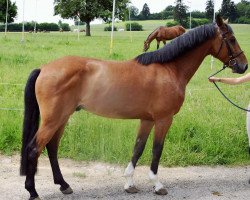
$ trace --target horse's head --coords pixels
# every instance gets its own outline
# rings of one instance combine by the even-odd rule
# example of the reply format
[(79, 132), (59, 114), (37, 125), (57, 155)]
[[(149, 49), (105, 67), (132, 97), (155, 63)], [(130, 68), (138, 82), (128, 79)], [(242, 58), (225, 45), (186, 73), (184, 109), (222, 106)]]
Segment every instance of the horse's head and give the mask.
[(149, 49), (150, 45), (147, 41), (144, 41), (144, 46), (143, 51), (145, 52)]
[(186, 31), (184, 27), (183, 26), (179, 26), (179, 35), (181, 35), (185, 33)]
[(215, 39), (213, 43), (212, 52), (213, 50), (212, 55), (219, 59), (221, 61), (227, 66), (231, 68), (234, 73), (238, 73), (242, 74), (243, 73), (247, 70), (248, 66), (248, 62), (246, 57), (244, 53), (241, 49), (235, 37), (232, 29), (227, 23), (227, 21), (224, 21), (218, 14), (216, 18), (216, 23), (218, 27), (217, 34)]

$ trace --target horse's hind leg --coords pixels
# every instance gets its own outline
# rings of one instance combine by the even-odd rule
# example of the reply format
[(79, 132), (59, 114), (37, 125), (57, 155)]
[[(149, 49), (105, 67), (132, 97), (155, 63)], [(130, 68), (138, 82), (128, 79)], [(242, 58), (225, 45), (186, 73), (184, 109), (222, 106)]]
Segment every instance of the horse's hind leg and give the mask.
[(138, 192), (138, 190), (134, 185), (133, 176), (136, 164), (142, 154), (144, 149), (150, 132), (154, 124), (154, 122), (153, 121), (141, 120), (141, 122), (139, 130), (137, 135), (136, 142), (134, 148), (133, 155), (131, 161), (128, 165), (125, 171), (124, 176), (126, 177), (126, 181), (127, 181), (124, 187), (125, 191), (129, 193), (134, 193)]
[(62, 136), (64, 130), (65, 124), (59, 128), (53, 137), (50, 141), (46, 146), (48, 153), (49, 158), (51, 165), (52, 171), (53, 173), (54, 183), (57, 184), (61, 185), (60, 190), (61, 190), (63, 194), (71, 194), (73, 191), (67, 182), (66, 183), (63, 177), (59, 166), (57, 154), (58, 152), (58, 148), (61, 136)]
[(25, 188), (29, 191), (30, 195), (30, 200), (39, 199), (38, 195), (35, 188), (35, 174), (36, 172), (38, 159), (41, 153), (45, 146), (52, 137), (56, 130), (56, 129), (51, 128), (54, 126), (45, 126), (41, 125), (41, 126), (38, 130), (35, 136), (29, 144), (27, 148), (28, 158), (27, 170), (25, 184)]
[(168, 118), (160, 120), (157, 120), (155, 123), (154, 141), (153, 144), (153, 157), (149, 174), (149, 177), (153, 184), (154, 184), (155, 192), (157, 194), (162, 195), (166, 195), (167, 193), (167, 191), (158, 179), (157, 173), (158, 171), (158, 167), (164, 144), (165, 137), (168, 130), (172, 123), (172, 117), (168, 117)]
[(34, 139), (33, 139), (28, 148), (29, 150), (28, 160), (27, 169), (25, 184), (25, 189), (30, 193), (30, 197), (29, 200), (33, 200), (37, 199), (37, 200), (39, 199), (38, 194), (35, 188), (35, 175), (37, 167), (37, 161), (38, 157), (37, 156), (37, 151), (35, 147), (34, 149), (34, 143), (35, 145)]

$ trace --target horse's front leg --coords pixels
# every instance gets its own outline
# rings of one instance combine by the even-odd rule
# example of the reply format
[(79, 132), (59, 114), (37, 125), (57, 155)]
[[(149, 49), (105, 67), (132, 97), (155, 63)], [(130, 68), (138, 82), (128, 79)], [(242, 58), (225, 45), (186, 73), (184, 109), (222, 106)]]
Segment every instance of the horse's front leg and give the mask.
[(173, 117), (172, 116), (167, 118), (155, 121), (155, 130), (154, 134), (153, 151), (153, 156), (150, 170), (149, 175), (149, 177), (151, 181), (154, 185), (154, 189), (156, 194), (162, 195), (166, 195), (167, 193), (166, 187), (165, 189), (163, 185), (159, 180), (157, 175), (158, 169), (158, 167), (164, 144), (165, 137), (167, 132), (170, 127), (171, 126)]
[(129, 193), (134, 193), (138, 192), (138, 190), (134, 185), (133, 176), (136, 164), (138, 160), (142, 154), (144, 149), (150, 132), (154, 124), (154, 122), (153, 121), (141, 120), (141, 122), (139, 130), (137, 135), (136, 142), (134, 148), (133, 155), (131, 161), (128, 165), (125, 171), (124, 175), (126, 179), (126, 183), (124, 187), (125, 191)]
[(157, 49), (159, 49), (160, 44), (160, 40), (157, 40)]

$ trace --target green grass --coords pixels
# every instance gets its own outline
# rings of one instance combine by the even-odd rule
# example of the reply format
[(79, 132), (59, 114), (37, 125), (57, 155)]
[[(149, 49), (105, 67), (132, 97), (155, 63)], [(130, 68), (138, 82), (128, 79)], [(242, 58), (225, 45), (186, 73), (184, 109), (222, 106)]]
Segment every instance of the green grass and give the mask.
[[(181, 110), (176, 116), (167, 137), (161, 160), (161, 164), (165, 166), (210, 165), (222, 164), (233, 165), (239, 165), (250, 164), (249, 157), (247, 150), (248, 145), (245, 124), (245, 113), (231, 106), (208, 81), (207, 77), (221, 67), (221, 63), (216, 60), (214, 69), (209, 68), (211, 57), (207, 57), (187, 87), (185, 102)], [(21, 44), (21, 33), (9, 33), (5, 39), (4, 34), (0, 33), (0, 108), (23, 108), (23, 93), (24, 85), (31, 70), (64, 55), (77, 55), (87, 57), (93, 57), (105, 59), (124, 60), (133, 58), (142, 52), (143, 42), (150, 32), (159, 25), (165, 25), (166, 21), (144, 21), (144, 27), (146, 31), (138, 32), (115, 32), (113, 54), (110, 56), (110, 32), (103, 32), (104, 25), (98, 25), (92, 26), (92, 37), (85, 37), (82, 32), (78, 42), (76, 33), (52, 33), (25, 34), (25, 42)], [(73, 114), (68, 123), (60, 147), (60, 156), (83, 160), (96, 160), (114, 163), (125, 164), (130, 160), (136, 136), (139, 120), (117, 120), (104, 118), (82, 111)], [(0, 152), (7, 154), (11, 154), (20, 150), (21, 144), (21, 138), (23, 111), (17, 110), (10, 111), (0, 110)], [(242, 106), (247, 106), (250, 98), (249, 88), (250, 83), (237, 86), (220, 85), (227, 95)], [(233, 25), (236, 37), (245, 53), (250, 61), (250, 25)], [(147, 164), (151, 163), (152, 133), (139, 164)], [(227, 69), (222, 76), (236, 76)], [(150, 50), (154, 50), (157, 42), (153, 42)]]

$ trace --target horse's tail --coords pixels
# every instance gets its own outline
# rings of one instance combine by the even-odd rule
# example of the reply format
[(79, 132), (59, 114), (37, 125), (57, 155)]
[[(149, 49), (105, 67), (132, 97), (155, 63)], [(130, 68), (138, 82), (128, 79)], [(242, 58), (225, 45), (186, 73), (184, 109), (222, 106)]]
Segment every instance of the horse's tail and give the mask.
[(20, 171), (20, 175), (25, 175), (27, 174), (28, 162), (28, 145), (30, 144), (34, 137), (38, 129), (39, 125), (39, 119), (40, 113), (35, 93), (35, 84), (41, 70), (40, 69), (36, 69), (31, 72), (31, 73), (26, 84), (24, 96), (24, 111), (23, 132), (22, 141), (21, 160)]

